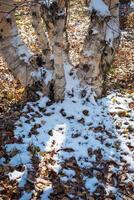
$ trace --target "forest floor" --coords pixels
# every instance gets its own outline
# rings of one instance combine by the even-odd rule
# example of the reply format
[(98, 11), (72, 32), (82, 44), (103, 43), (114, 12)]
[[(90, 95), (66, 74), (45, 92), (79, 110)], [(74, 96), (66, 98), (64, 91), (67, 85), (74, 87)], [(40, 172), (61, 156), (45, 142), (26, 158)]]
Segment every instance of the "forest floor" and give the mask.
[[(79, 83), (75, 74), (75, 67), (78, 62), (78, 56), (82, 47), (83, 41), (88, 25), (88, 18), (85, 10), (73, 3), (71, 6), (69, 26), (70, 55), (73, 66), (68, 63), (64, 65), (67, 82), (64, 101), (58, 103), (52, 102), (49, 98), (44, 96), (41, 92), (37, 92), (37, 100), (31, 97), (31, 101), (23, 100), (24, 89), (11, 75), (2, 59), (0, 63), (0, 130), (1, 134), (0, 141), (0, 199), (5, 200), (21, 200), (40, 199), (45, 200), (49, 199), (56, 200), (115, 200), (130, 200), (134, 199), (134, 187), (133, 183), (134, 175), (134, 162), (133, 158), (134, 144), (134, 40), (134, 15), (131, 14), (128, 19), (128, 28), (122, 31), (120, 47), (116, 55), (115, 60), (108, 74), (106, 88), (106, 93), (103, 98), (96, 101), (88, 88), (80, 88)], [(37, 53), (39, 49), (39, 45), (29, 21), (29, 16), (20, 17), (20, 11), (17, 17), (22, 37), (32, 50)]]

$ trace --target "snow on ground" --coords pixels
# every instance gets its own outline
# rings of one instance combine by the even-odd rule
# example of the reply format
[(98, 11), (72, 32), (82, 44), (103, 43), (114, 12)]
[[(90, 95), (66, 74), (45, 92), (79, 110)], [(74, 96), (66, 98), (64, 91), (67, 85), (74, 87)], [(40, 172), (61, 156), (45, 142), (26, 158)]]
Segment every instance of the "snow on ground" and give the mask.
[[(34, 191), (43, 191), (40, 197), (43, 200), (51, 199), (53, 194), (59, 199), (63, 199), (62, 192), (59, 192), (57, 180), (67, 188), (65, 193), (69, 199), (88, 199), (88, 196), (84, 197), (82, 193), (84, 191), (97, 199), (101, 196), (104, 199), (103, 195), (119, 200), (123, 199), (123, 195), (126, 195), (125, 191), (127, 190), (127, 196), (131, 195), (133, 176), (134, 175), (133, 170), (134, 162), (133, 157), (134, 135), (133, 130), (134, 113), (130, 106), (134, 98), (131, 94), (125, 96), (117, 92), (113, 92), (106, 97), (96, 101), (89, 88), (80, 88), (79, 82), (75, 77), (75, 73), (67, 63), (65, 69), (67, 82), (65, 98), (64, 102), (54, 103), (40, 93), (40, 99), (36, 102), (28, 102), (22, 111), (22, 115), (16, 123), (15, 136), (17, 138), (21, 138), (21, 142), (6, 145), (6, 151), (10, 154), (12, 154), (9, 164), (13, 166), (24, 165), (24, 171), (20, 172), (15, 170), (11, 173), (8, 174), (10, 179), (17, 179), (22, 189), (27, 181), (35, 185)], [(29, 170), (31, 172), (34, 167), (33, 160), (33, 156), (38, 157), (40, 163), (38, 169), (34, 171), (34, 179), (28, 175)], [(24, 189), (22, 194), (20, 200), (30, 200), (33, 192), (28, 192)], [(73, 189), (77, 185), (77, 192)], [(124, 189), (124, 184), (125, 184), (129, 186)], [(49, 177), (46, 173), (46, 172), (50, 173)]]

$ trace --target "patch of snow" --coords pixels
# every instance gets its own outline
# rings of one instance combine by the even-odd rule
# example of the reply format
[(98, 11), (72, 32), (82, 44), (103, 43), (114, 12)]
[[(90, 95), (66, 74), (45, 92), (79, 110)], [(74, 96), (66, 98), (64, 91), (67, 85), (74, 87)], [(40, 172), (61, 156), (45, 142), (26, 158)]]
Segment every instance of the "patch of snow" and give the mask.
[(56, 0), (39, 0), (40, 3), (44, 4), (48, 7), (50, 7), (50, 5)]
[(62, 173), (63, 172), (66, 176), (73, 178), (72, 177), (76, 175), (75, 171), (70, 169), (63, 169)]
[(15, 170), (14, 171), (8, 174), (10, 180), (16, 180), (16, 178), (19, 182), (21, 178), (25, 172), (25, 171), (22, 172)]
[(46, 85), (48, 85), (48, 83), (52, 80), (53, 76), (53, 71), (49, 69), (49, 70), (43, 67), (41, 67), (37, 70), (33, 71), (31, 75), (37, 79), (35, 80), (41, 80), (42, 78), (42, 74), (44, 74), (43, 80)]
[(89, 5), (89, 9), (92, 13), (93, 10), (97, 11), (97, 14), (105, 17), (106, 16), (110, 16), (110, 12), (107, 5), (103, 2), (105, 1), (99, 0), (91, 0), (90, 4)]
[(32, 193), (31, 192), (27, 193), (29, 192), (23, 192), (23, 194), (21, 198), (18, 200), (30, 200), (32, 195)]
[(52, 186), (49, 186), (45, 188), (42, 195), (41, 196), (41, 200), (49, 200), (49, 197), (50, 195), (53, 191)]
[(45, 79), (44, 80), (45, 84), (47, 85), (53, 78), (53, 72), (54, 71), (45, 69), (46, 75)]
[(23, 165), (31, 163), (31, 158), (30, 153), (26, 152), (20, 152), (22, 153), (18, 154), (11, 159), (10, 164), (13, 166), (17, 166), (21, 164), (25, 164)]
[(131, 1), (130, 6), (133, 10), (134, 8), (134, 2)]
[(97, 184), (98, 186), (98, 181), (96, 177), (90, 178), (88, 177), (84, 177), (85, 185), (88, 190), (93, 193), (95, 191)]
[[(120, 134), (124, 126), (120, 126), (120, 132), (116, 127), (117, 123), (122, 123), (128, 121), (130, 125), (133, 125), (133, 121), (131, 121), (134, 115), (133, 111), (129, 109), (129, 105), (132, 101), (132, 97), (123, 97), (115, 91), (106, 97), (101, 99), (96, 102), (92, 93), (87, 88), (81, 88), (78, 80), (75, 75), (75, 71), (67, 63), (65, 66), (65, 74), (67, 82), (66, 87), (65, 99), (63, 102), (53, 103), (52, 105), (46, 106), (50, 98), (40, 95), (40, 99), (35, 103), (29, 102), (24, 108), (23, 113), (27, 112), (28, 118), (24, 115), (20, 118), (16, 124), (16, 129), (14, 133), (16, 138), (21, 136), (23, 140), (22, 144), (9, 144), (5, 146), (8, 153), (12, 152), (14, 150), (18, 149), (18, 154), (12, 157), (10, 163), (11, 165), (15, 166), (19, 164), (23, 164), (27, 165), (31, 163), (32, 156), (28, 150), (28, 146), (32, 145), (39, 148), (39, 151), (47, 153), (52, 152), (51, 159), (55, 161), (54, 165), (49, 164), (48, 167), (52, 168), (57, 174), (62, 170), (65, 175), (60, 177), (60, 181), (66, 182), (69, 180), (75, 181), (75, 172), (71, 168), (67, 168), (62, 169), (61, 164), (73, 157), (76, 161), (78, 166), (82, 169), (90, 170), (98, 158), (95, 152), (99, 151), (101, 156), (99, 161), (109, 161), (117, 163), (119, 167), (113, 166), (111, 170), (115, 173), (118, 173), (122, 169), (123, 165), (120, 160), (122, 157), (129, 166), (130, 171), (134, 165), (132, 158), (132, 153), (128, 146), (128, 141), (134, 147), (134, 139), (133, 135), (129, 136), (131, 138), (126, 139), (123, 134)], [(95, 172), (93, 177), (81, 175), (86, 187), (91, 192), (95, 191), (95, 190), (98, 185), (102, 185), (102, 182), (97, 178)], [(44, 188), (44, 192), (41, 199), (45, 200), (49, 199), (49, 196), (52, 191), (51, 185), (49, 188)], [(118, 114), (120, 108), (126, 111), (129, 110), (130, 118), (125, 117), (121, 118)], [(29, 137), (29, 133), (36, 124), (41, 125), (36, 130), (37, 134), (32, 133)], [(112, 191), (116, 191), (118, 197), (119, 193), (115, 187), (111, 188), (107, 186), (106, 192)], [(80, 94), (83, 89), (86, 91), (85, 97), (81, 98)], [(44, 157), (35, 152), (38, 156), (42, 164)], [(120, 151), (116, 147), (116, 142), (120, 143)], [(128, 180), (132, 180), (132, 174), (129, 173)], [(113, 112), (115, 112), (114, 119), (109, 114)], [(12, 174), (12, 178), (16, 178), (16, 174)], [(25, 180), (26, 174), (21, 178)], [(30, 113), (28, 107), (32, 109)], [(87, 115), (82, 111), (86, 111)], [(71, 70), (72, 75), (69, 74)], [(91, 153), (90, 155), (89, 149)]]

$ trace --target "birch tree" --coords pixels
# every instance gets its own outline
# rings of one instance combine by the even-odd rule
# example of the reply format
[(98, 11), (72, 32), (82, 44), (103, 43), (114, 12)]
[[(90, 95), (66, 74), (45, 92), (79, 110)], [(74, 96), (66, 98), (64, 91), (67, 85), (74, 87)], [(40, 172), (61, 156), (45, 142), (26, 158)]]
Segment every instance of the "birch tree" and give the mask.
[(32, 1), (31, 11), (32, 21), (32, 25), (34, 29), (37, 36), (38, 40), (40, 44), (40, 47), (42, 51), (43, 59), (45, 62), (45, 66), (49, 68), (52, 68), (52, 65), (53, 63), (51, 59), (51, 49), (49, 40), (45, 25), (42, 21), (42, 10), (41, 5), (38, 0), (37, 0), (33, 2)]
[[(103, 85), (106, 75), (106, 73), (113, 60), (115, 52), (118, 46), (120, 33), (119, 26), (119, 0), (86, 0), (85, 2), (88, 6), (90, 21), (89, 27), (87, 33), (82, 51), (80, 57), (80, 62), (77, 71), (78, 78), (79, 78), (82, 85), (89, 85), (99, 98), (102, 94), (103, 90)], [(64, 32), (66, 23), (68, 0), (54, 0), (50, 1), (46, 0), (33, 0), (31, 9), (32, 17), (32, 23), (40, 43), (41, 49), (46, 62), (45, 67), (49, 67), (52, 68), (52, 57), (54, 64), (54, 74), (53, 81), (54, 97), (56, 101), (64, 99), (65, 84), (64, 60), (63, 56), (64, 48)], [(28, 84), (33, 80), (31, 76), (32, 68), (29, 62), (31, 54), (26, 46), (22, 41), (19, 36), (14, 13), (15, 4), (13, 4), (13, 0), (9, 0), (5, 1), (0, 1), (0, 10), (3, 12), (0, 12), (0, 52), (5, 59), (13, 73), (24, 85)]]
[(90, 85), (93, 90), (96, 93), (97, 97), (101, 97), (103, 90), (103, 85), (106, 75), (106, 73), (113, 60), (115, 53), (117, 46), (118, 48), (120, 32), (119, 27), (119, 1), (117, 0), (103, 0), (105, 1), (99, 0), (91, 0), (89, 1), (88, 2), (88, 7), (90, 15), (90, 23), (81, 54), (79, 67), (77, 73), (77, 74), (80, 79), (82, 85), (86, 85), (84, 84)]
[(49, 36), (50, 43), (52, 50), (54, 61), (54, 93), (55, 99), (56, 101), (65, 99), (64, 98), (65, 82), (64, 64), (63, 51), (64, 47), (63, 42), (63, 36), (65, 27), (66, 11), (65, 7), (66, 5), (67, 0), (56, 0), (49, 3), (50, 2), (44, 2), (46, 3), (42, 4), (42, 8), (43, 14), (42, 14), (44, 22), (45, 22), (47, 31)]
[(7, 0), (5, 1), (0, 1), (0, 53), (1, 55), (5, 60), (9, 68), (17, 79), (19, 79), (22, 84), (22, 85), (26, 86), (33, 83), (33, 79), (31, 75), (33, 69), (29, 61), (32, 55), (28, 48), (26, 46), (21, 39), (18, 33), (14, 11), (15, 11), (16, 5), (12, 0)]
[[(56, 101), (65, 99), (64, 98), (65, 82), (64, 65), (63, 52), (64, 48), (63, 41), (63, 37), (65, 28), (66, 12), (66, 8), (67, 0), (60, 0), (48, 1), (44, 0), (40, 1), (39, 0), (35, 0), (33, 4), (32, 5), (32, 23), (41, 45), (42, 52), (46, 62), (45, 66), (55, 67), (54, 68), (54, 76), (53, 80), (54, 90), (54, 96)], [(52, 66), (52, 62), (53, 62), (53, 66)]]

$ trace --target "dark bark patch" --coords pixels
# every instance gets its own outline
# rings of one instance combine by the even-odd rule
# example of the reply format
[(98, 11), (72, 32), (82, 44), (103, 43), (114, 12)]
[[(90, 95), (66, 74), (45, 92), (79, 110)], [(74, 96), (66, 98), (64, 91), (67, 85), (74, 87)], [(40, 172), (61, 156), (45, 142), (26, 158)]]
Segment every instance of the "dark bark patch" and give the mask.
[(94, 31), (90, 29), (88, 32), (88, 33), (90, 36), (93, 32)]
[(8, 24), (9, 23), (11, 25), (12, 25), (12, 21), (11, 18), (7, 18), (6, 20)]
[(43, 64), (43, 60), (41, 56), (39, 55), (36, 57), (36, 61), (37, 65), (41, 67)]
[(3, 39), (2, 35), (0, 35), (0, 41), (4, 40)]
[(100, 41), (101, 45), (105, 46), (106, 45), (106, 41), (104, 40), (102, 40)]
[(59, 47), (61, 47), (61, 44), (59, 42), (55, 42), (55, 45)]
[(58, 4), (55, 0), (50, 6), (50, 8), (49, 8), (51, 13), (55, 13), (58, 12)]
[(32, 16), (36, 17), (37, 16), (36, 12), (33, 11), (32, 14)]
[(24, 57), (27, 55), (24, 53), (19, 56)]
[(80, 68), (79, 67), (79, 64), (75, 66), (76, 69)]
[(45, 56), (49, 51), (49, 49), (47, 48), (45, 49), (42, 50), (42, 51)]
[(89, 66), (86, 64), (83, 65), (83, 70), (84, 72), (88, 72), (89, 70)]

